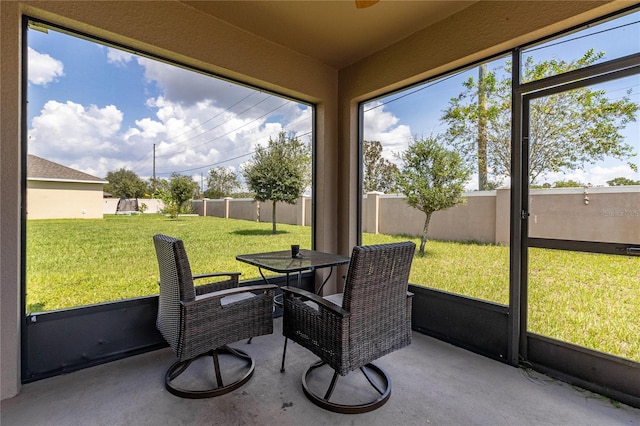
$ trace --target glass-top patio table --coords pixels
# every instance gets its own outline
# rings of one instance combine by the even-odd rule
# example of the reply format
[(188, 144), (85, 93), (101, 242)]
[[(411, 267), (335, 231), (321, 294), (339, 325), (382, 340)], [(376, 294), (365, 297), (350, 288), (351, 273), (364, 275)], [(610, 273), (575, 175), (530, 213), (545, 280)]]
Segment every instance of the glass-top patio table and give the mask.
[(244, 254), (236, 256), (237, 261), (238, 260), (258, 267), (263, 280), (267, 281), (262, 270), (264, 269), (275, 272), (286, 274), (286, 285), (289, 285), (289, 275), (295, 272), (312, 271), (316, 269), (330, 267), (331, 271), (317, 291), (318, 295), (334, 271), (332, 267), (349, 263), (350, 257), (311, 250), (300, 249), (298, 256), (293, 258), (290, 250), (272, 252), (249, 254)]

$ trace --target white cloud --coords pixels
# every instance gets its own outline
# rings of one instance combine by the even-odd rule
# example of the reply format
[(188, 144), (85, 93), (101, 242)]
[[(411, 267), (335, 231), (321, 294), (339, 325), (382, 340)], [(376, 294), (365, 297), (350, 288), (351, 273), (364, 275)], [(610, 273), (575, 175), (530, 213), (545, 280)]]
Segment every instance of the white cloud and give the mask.
[(155, 121), (149, 118), (145, 118), (141, 120), (136, 120), (136, 125), (143, 131), (139, 131), (138, 129), (129, 129), (135, 132), (135, 134), (140, 136), (146, 139), (156, 138), (160, 133), (165, 133), (165, 127), (162, 122)]
[[(136, 121), (136, 127), (126, 131), (125, 136), (129, 145), (146, 143), (150, 147), (150, 142), (156, 144), (156, 173), (166, 178), (171, 173), (176, 171), (185, 174), (194, 173), (192, 169), (204, 167), (196, 173), (207, 173), (209, 168), (219, 166), (239, 170), (240, 164), (250, 158), (257, 144), (265, 144), (270, 137), (275, 137), (281, 130), (285, 130), (279, 121), (267, 122), (268, 117), (239, 116), (220, 107), (210, 99), (188, 105), (183, 103), (174, 102), (161, 96), (147, 102), (148, 106), (157, 110), (155, 119), (147, 118)], [(311, 132), (311, 110), (298, 108), (294, 102), (292, 109), (288, 104), (286, 120), (296, 123), (286, 131)], [(148, 156), (148, 163), (151, 164), (152, 156)], [(276, 98), (280, 103), (285, 102), (280, 98)]]
[(120, 50), (108, 47), (107, 50), (107, 59), (108, 63), (119, 65), (123, 65), (129, 62), (137, 56), (130, 53)]
[(87, 107), (70, 101), (63, 103), (51, 100), (47, 102), (39, 115), (34, 117), (29, 134), (29, 152), (60, 163), (67, 166), (78, 164), (77, 169), (100, 176), (104, 176), (108, 170), (103, 170), (97, 167), (100, 157), (111, 157), (120, 150), (118, 142), (121, 138), (118, 133), (122, 122), (122, 112), (111, 104), (102, 108), (92, 105)]
[(40, 53), (30, 47), (28, 49), (28, 79), (30, 83), (37, 85), (41, 85), (45, 86), (60, 77), (64, 76), (64, 68), (63, 63), (47, 54)]
[(402, 124), (398, 125), (400, 119), (384, 109), (384, 106), (379, 106), (372, 103), (373, 108), (368, 110), (364, 115), (364, 120), (363, 139), (369, 141), (380, 141), (383, 146), (382, 156), (388, 160), (397, 163), (396, 153), (398, 154), (406, 149), (412, 137), (410, 126)]
[(102, 107), (50, 100), (33, 120), (29, 134), (29, 152), (97, 176), (106, 176), (106, 173), (123, 167), (132, 170), (144, 179), (151, 176), (155, 149), (156, 174), (163, 179), (174, 172), (190, 175), (206, 174), (211, 166), (229, 167), (239, 172), (241, 164), (251, 158), (256, 144), (265, 143), (281, 131), (310, 135), (312, 110), (291, 101), (259, 91), (113, 49), (107, 49), (107, 61), (113, 64), (124, 64), (136, 60), (145, 70), (149, 93), (155, 93), (146, 102), (146, 114), (128, 117), (129, 128), (122, 128), (123, 119), (129, 110), (122, 110), (113, 105)]
[(540, 182), (552, 184), (558, 181), (565, 181), (572, 180), (584, 184), (595, 186), (608, 186), (607, 181), (611, 180), (617, 177), (623, 177), (634, 180), (640, 180), (640, 174), (634, 171), (627, 165), (601, 165), (586, 168), (585, 170), (579, 170), (563, 173), (548, 173), (538, 179)]

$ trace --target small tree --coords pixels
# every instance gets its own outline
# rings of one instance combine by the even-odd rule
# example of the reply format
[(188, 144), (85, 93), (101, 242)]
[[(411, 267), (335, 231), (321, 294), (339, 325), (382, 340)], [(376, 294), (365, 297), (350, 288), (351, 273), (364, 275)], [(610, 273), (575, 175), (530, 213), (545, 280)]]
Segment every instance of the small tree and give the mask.
[(104, 191), (111, 193), (114, 197), (121, 198), (143, 198), (147, 189), (147, 183), (135, 173), (122, 167), (119, 171), (109, 171), (105, 179), (110, 183), (105, 185)]
[(232, 193), (240, 188), (240, 184), (236, 173), (227, 168), (219, 167), (210, 169), (207, 181), (208, 189), (204, 192), (204, 196), (208, 198), (222, 198), (230, 196)]
[(395, 191), (397, 189), (395, 180), (398, 170), (396, 165), (381, 156), (383, 148), (381, 142), (377, 141), (363, 141), (363, 151), (362, 155), (363, 161), (363, 183), (362, 185), (364, 193), (375, 191), (383, 192), (387, 193)]
[(193, 198), (198, 185), (191, 177), (183, 175), (177, 173), (173, 173), (168, 183), (168, 187), (166, 191), (161, 191), (160, 195), (165, 204), (165, 208), (172, 217), (176, 218), (180, 213), (184, 212), (183, 206), (185, 202)]
[(449, 150), (440, 145), (436, 136), (413, 141), (406, 150), (398, 156), (402, 163), (397, 180), (398, 186), (401, 192), (406, 195), (408, 205), (424, 212), (426, 216), (419, 251), (419, 255), (424, 255), (424, 250), (427, 240), (427, 234), (429, 225), (433, 212), (452, 207), (463, 202), (462, 193), (471, 173), (460, 154), (455, 151)]
[(244, 169), (243, 174), (250, 191), (255, 192), (254, 200), (264, 202), (270, 199), (273, 204), (272, 227), (272, 233), (276, 234), (276, 202), (283, 202), (294, 204), (308, 186), (311, 178), (311, 155), (310, 148), (294, 137), (287, 137), (284, 132), (280, 132), (276, 140), (270, 138), (266, 147), (258, 146), (252, 159)]

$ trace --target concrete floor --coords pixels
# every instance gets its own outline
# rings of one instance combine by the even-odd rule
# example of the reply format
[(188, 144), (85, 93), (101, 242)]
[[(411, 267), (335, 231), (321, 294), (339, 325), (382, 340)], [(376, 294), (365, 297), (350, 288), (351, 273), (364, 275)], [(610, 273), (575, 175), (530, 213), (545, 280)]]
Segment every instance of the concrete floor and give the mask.
[(276, 318), (274, 335), (255, 338), (249, 346), (244, 342), (233, 345), (254, 357), (256, 364), (255, 374), (247, 384), (232, 393), (211, 399), (195, 400), (180, 399), (168, 393), (163, 386), (164, 371), (176, 360), (169, 348), (25, 385), (19, 395), (1, 403), (0, 419), (2, 426), (21, 425), (263, 425), (522, 425), (640, 425), (640, 409), (615, 403), (606, 398), (531, 371), (514, 368), (415, 332), (412, 345), (380, 359), (376, 364), (386, 370), (393, 380), (393, 391), (387, 404), (373, 412), (354, 415), (335, 414), (318, 408), (305, 398), (301, 386), (301, 374), (316, 359), (297, 344), (289, 344), (285, 374), (279, 372), (282, 351), (281, 320)]

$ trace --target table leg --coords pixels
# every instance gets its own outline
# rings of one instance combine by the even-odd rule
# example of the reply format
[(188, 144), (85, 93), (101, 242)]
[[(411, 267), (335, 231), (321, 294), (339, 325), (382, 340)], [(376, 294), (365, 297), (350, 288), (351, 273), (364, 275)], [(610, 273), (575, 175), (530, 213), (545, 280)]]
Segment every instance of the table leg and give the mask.
[(328, 281), (332, 274), (334, 268), (332, 265), (330, 268), (330, 272), (329, 274), (323, 282), (321, 286), (319, 288), (316, 293), (317, 295), (321, 295), (321, 292), (324, 286)]
[(285, 371), (285, 360), (287, 345), (288, 339), (286, 336), (285, 339), (283, 353), (281, 367), (281, 373)]

